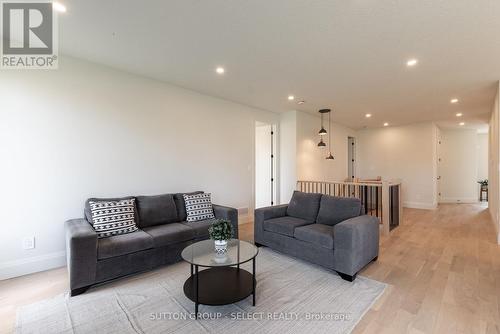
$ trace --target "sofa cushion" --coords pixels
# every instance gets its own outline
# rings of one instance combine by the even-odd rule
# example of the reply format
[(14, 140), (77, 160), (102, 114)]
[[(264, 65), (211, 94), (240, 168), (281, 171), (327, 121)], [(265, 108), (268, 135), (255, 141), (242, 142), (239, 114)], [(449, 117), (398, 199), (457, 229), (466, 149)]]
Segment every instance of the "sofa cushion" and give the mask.
[(324, 195), (321, 200), (321, 204), (316, 222), (320, 224), (330, 225), (332, 226), (337, 224), (345, 220), (355, 217), (359, 216), (361, 211), (361, 203), (360, 199), (354, 198), (337, 197)]
[(294, 237), (294, 229), (297, 227), (306, 225), (313, 224), (313, 221), (310, 221), (299, 218), (288, 216), (283, 217), (275, 218), (263, 221), (263, 227), (265, 231), (272, 232), (289, 236)]
[(296, 191), (294, 191), (292, 198), (288, 206), (287, 211), (287, 215), (293, 217), (300, 218), (311, 221), (315, 221), (317, 216), (320, 204), (321, 194), (311, 193), (307, 193)]
[(183, 195), (185, 203), (187, 216), (186, 220), (189, 222), (195, 222), (210, 219), (214, 219), (215, 217), (213, 210), (210, 193), (202, 193), (204, 194), (188, 195)]
[(317, 245), (330, 249), (333, 249), (333, 226), (326, 225), (320, 224), (313, 224), (309, 225), (295, 228), (294, 235), (296, 239), (311, 243)]
[(139, 221), (138, 226), (142, 228), (147, 227), (170, 223), (178, 221), (178, 216), (173, 194), (162, 194), (164, 195), (148, 196), (137, 196), (136, 199), (137, 210), (139, 215)]
[(208, 229), (211, 225), (217, 219), (208, 219), (210, 220), (206, 220), (194, 222), (183, 222), (183, 224), (187, 226), (193, 230), (195, 235), (194, 237), (197, 239), (202, 238), (208, 238), (209, 234)]
[(88, 202), (92, 216), (92, 220), (91, 224), (96, 232), (98, 238), (104, 238), (122, 234), (131, 233), (137, 231), (138, 229), (136, 225), (135, 212), (135, 198), (128, 199), (117, 201), (99, 201), (95, 202), (91, 201)]
[[(107, 198), (90, 198), (86, 200), (84, 208), (84, 215), (86, 219), (91, 225), (93, 224), (91, 208), (89, 203), (92, 202), (100, 202), (119, 201), (124, 200), (135, 199), (135, 197), (133, 196), (126, 196), (128, 197)], [(136, 203), (134, 203), (135, 220), (136, 226), (138, 223), (138, 215), (137, 210)]]
[(153, 238), (148, 234), (138, 229), (136, 232), (114, 236), (102, 239), (98, 239), (97, 254), (98, 259), (104, 259), (119, 256), (136, 252), (152, 248), (154, 247), (153, 242)]
[(160, 247), (182, 242), (193, 239), (195, 234), (194, 230), (190, 228), (184, 224), (178, 223), (169, 223), (171, 224), (159, 225), (142, 229), (153, 238), (154, 247)]
[(194, 191), (196, 192), (182, 193), (178, 193), (174, 194), (174, 199), (176, 206), (177, 211), (178, 221), (186, 221), (187, 215), (186, 211), (184, 198), (183, 195), (192, 195), (201, 194), (204, 192), (202, 191)]

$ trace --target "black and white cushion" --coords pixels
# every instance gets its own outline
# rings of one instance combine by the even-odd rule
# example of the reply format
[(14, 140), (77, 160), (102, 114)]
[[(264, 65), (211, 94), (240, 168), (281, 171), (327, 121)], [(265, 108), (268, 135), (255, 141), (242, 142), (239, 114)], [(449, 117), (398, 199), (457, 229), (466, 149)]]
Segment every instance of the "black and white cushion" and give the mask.
[(97, 234), (98, 238), (103, 238), (121, 234), (124, 234), (134, 232), (138, 230), (135, 221), (135, 198), (117, 201), (90, 201), (89, 203), (92, 217), (93, 226)]
[(187, 216), (187, 222), (193, 222), (215, 218), (213, 211), (211, 200), (211, 193), (201, 193), (203, 194), (188, 195), (184, 194), (183, 196), (184, 198)]

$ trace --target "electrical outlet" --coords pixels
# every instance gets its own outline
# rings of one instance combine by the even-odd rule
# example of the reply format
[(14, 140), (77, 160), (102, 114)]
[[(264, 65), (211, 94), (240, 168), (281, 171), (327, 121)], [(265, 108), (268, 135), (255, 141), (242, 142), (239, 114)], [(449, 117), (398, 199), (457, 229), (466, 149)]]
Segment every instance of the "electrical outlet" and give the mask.
[(22, 245), (24, 250), (33, 249), (35, 248), (35, 237), (33, 236), (29, 236), (31, 237), (27, 237), (23, 238)]

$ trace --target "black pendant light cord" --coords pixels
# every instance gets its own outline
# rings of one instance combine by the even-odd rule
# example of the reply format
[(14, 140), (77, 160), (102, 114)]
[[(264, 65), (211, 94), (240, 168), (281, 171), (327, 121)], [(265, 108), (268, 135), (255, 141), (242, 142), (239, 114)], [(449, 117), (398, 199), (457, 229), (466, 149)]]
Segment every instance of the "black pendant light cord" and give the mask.
[(331, 152), (332, 152), (331, 141), (331, 111), (329, 111), (329, 115), (328, 119), (329, 123), (329, 128), (328, 132), (329, 140), (329, 153), (327, 157), (325, 158), (328, 160), (333, 160), (334, 158)]

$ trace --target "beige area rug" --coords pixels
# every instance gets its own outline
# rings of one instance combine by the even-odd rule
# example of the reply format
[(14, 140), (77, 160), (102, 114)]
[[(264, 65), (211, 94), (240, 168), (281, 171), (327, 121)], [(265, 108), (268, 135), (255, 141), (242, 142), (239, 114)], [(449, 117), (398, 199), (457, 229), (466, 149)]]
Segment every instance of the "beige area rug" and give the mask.
[[(278, 333), (349, 333), (373, 304), (383, 294), (386, 284), (360, 276), (352, 283), (344, 281), (335, 273), (318, 266), (273, 251), (268, 248), (261, 248), (257, 260), (257, 305), (252, 307), (252, 296), (235, 304), (224, 306), (200, 306), (201, 319), (193, 320), (194, 304), (183, 294), (183, 285), (190, 273), (190, 266), (183, 262), (172, 265), (150, 272), (123, 279), (91, 289), (83, 295), (72, 297), (65, 294), (23, 307), (17, 312), (16, 333), (190, 333)], [(251, 270), (251, 265), (247, 263), (241, 267)]]

